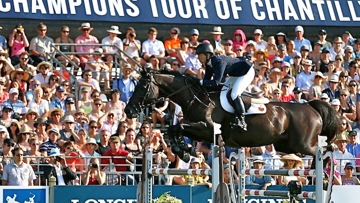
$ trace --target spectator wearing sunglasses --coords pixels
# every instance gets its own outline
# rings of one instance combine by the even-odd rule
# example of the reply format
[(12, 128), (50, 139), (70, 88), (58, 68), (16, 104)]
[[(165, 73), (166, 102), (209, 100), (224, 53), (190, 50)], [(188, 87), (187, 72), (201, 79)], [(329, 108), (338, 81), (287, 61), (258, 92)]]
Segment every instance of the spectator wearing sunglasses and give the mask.
[(21, 70), (25, 71), (29, 73), (33, 76), (36, 75), (36, 67), (30, 64), (29, 59), (29, 53), (25, 51), (19, 55), (19, 58), (20, 62), (18, 64), (14, 66), (15, 70)]

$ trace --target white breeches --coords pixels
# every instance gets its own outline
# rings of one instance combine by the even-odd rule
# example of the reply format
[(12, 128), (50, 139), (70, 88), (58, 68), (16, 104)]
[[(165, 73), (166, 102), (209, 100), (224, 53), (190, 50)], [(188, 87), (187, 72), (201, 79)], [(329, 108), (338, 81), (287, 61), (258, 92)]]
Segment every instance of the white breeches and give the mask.
[(233, 86), (233, 88), (231, 93), (231, 97), (233, 100), (242, 94), (243, 91), (250, 85), (253, 80), (255, 76), (255, 72), (254, 68), (250, 68), (250, 70), (245, 75), (238, 77), (237, 78), (234, 83)]

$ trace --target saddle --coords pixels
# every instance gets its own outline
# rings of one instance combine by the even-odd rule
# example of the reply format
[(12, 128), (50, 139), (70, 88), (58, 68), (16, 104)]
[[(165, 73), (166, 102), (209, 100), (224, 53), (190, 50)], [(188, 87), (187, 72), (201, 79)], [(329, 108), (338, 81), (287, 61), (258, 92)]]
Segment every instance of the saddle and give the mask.
[[(241, 98), (244, 103), (245, 109), (245, 113), (246, 115), (253, 114), (262, 114), (266, 113), (266, 108), (265, 104), (269, 103), (269, 101), (267, 98), (263, 97), (263, 91), (253, 93), (249, 92), (244, 92), (242, 93)], [(221, 106), (222, 104), (223, 109), (231, 113), (233, 113), (235, 109), (234, 106), (233, 100), (231, 97), (231, 93), (232, 89), (227, 89), (229, 90), (223, 90), (223, 91), (220, 96)], [(223, 97), (225, 96), (226, 98)]]

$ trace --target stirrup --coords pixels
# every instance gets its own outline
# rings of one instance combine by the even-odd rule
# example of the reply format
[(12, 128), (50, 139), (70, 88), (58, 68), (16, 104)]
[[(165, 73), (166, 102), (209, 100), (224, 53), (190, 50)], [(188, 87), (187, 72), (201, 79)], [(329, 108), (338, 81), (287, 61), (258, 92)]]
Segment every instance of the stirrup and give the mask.
[(240, 119), (237, 117), (236, 116), (234, 122), (231, 122), (230, 124), (232, 128), (240, 128), (244, 131), (247, 131), (247, 125), (244, 120)]

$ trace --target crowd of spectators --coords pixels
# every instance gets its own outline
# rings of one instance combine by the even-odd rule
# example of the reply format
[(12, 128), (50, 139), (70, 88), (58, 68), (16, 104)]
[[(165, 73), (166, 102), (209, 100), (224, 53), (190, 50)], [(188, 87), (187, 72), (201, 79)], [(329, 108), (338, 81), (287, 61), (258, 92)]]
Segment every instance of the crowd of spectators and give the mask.
[[(346, 30), (343, 35), (328, 41), (326, 29), (318, 32), (318, 40), (311, 42), (304, 37), (305, 29), (301, 26), (295, 26), (295, 39), (289, 39), (283, 32), (273, 33), (263, 33), (261, 29), (256, 29), (252, 36), (247, 36), (240, 28), (234, 31), (232, 39), (222, 39), (223, 33), (220, 26), (215, 26), (212, 33), (213, 38), (199, 42), (200, 30), (192, 29), (189, 37), (181, 36), (180, 28), (174, 27), (170, 29), (169, 36), (164, 42), (157, 39), (158, 30), (152, 26), (148, 31), (148, 39), (141, 43), (133, 27), (127, 28), (124, 40), (116, 36), (121, 34), (118, 26), (114, 25), (107, 30), (108, 36), (101, 40), (90, 34), (94, 28), (87, 21), (79, 27), (81, 34), (73, 40), (69, 38), (70, 26), (62, 26), (60, 36), (54, 40), (47, 35), (47, 26), (41, 22), (36, 28), (38, 35), (29, 41), (21, 24), (16, 25), (8, 38), (0, 36), (0, 103), (1, 107), (0, 134), (1, 157), (0, 172), (3, 185), (46, 185), (50, 175), (55, 175), (58, 185), (81, 184), (87, 185), (98, 184), (136, 184), (139, 178), (130, 172), (141, 172), (141, 157), (146, 143), (150, 143), (155, 162), (159, 167), (207, 169), (212, 167), (211, 143), (186, 140), (196, 150), (196, 155), (187, 163), (180, 159), (172, 150), (162, 131), (166, 126), (184, 122), (180, 107), (167, 98), (162, 98), (151, 107), (148, 120), (140, 123), (135, 119), (127, 119), (124, 110), (135, 89), (139, 75), (136, 71), (140, 66), (155, 70), (165, 69), (201, 79), (206, 71), (194, 52), (198, 43), (209, 43), (213, 45), (215, 54), (233, 57), (245, 57), (253, 62), (257, 73), (247, 91), (263, 90), (263, 95), (273, 101), (304, 103), (313, 99), (325, 100), (337, 111), (342, 122), (342, 133), (335, 142), (337, 148), (334, 154), (337, 174), (335, 184), (360, 184), (353, 174), (355, 168), (360, 173), (360, 162), (353, 158), (360, 158), (360, 147), (357, 133), (360, 120), (359, 68), (360, 64), (360, 40), (356, 39)], [(258, 169), (295, 169), (308, 168), (311, 164), (311, 159), (293, 154), (285, 155), (276, 152), (273, 145), (244, 149), (249, 160), (248, 166)], [(264, 189), (271, 185), (278, 184), (285, 185), (292, 180), (296, 180), (303, 184), (308, 184), (308, 179), (293, 177), (249, 176), (246, 184), (258, 184)], [(72, 68), (71, 73), (78, 77), (76, 83), (80, 93), (79, 97), (74, 97), (74, 88), (70, 82), (56, 74), (56, 65), (49, 62), (53, 56), (65, 65)], [(211, 187), (211, 179), (206, 176), (175, 176), (164, 183), (183, 184), (205, 184)], [(230, 179), (238, 180), (238, 176), (230, 177), (229, 169), (233, 167), (235, 161), (229, 159), (230, 153), (237, 150), (227, 147), (224, 159), (225, 166), (224, 175), (226, 183), (230, 184)], [(112, 78), (111, 72), (114, 65), (114, 54), (119, 54), (125, 59), (121, 66), (121, 78)], [(109, 100), (101, 98), (101, 93), (110, 92)]]

